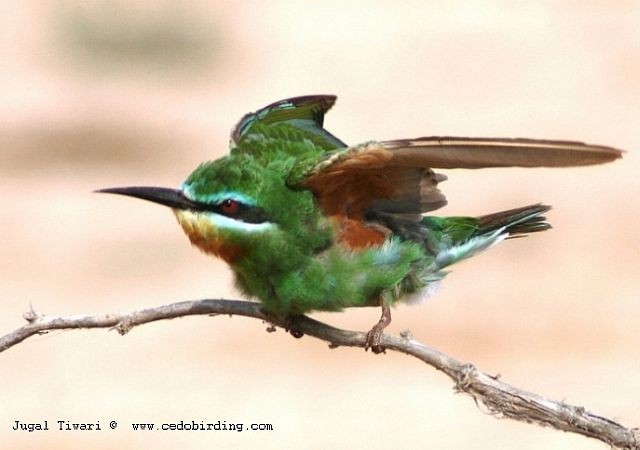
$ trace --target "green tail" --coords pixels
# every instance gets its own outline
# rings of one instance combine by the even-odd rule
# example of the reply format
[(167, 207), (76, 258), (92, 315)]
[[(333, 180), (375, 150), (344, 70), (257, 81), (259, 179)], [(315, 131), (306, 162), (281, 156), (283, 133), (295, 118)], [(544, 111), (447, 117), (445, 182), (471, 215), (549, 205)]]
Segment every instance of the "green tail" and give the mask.
[(477, 217), (424, 217), (421, 224), (429, 230), (432, 239), (428, 246), (435, 253), (437, 269), (440, 269), (475, 255), (506, 238), (521, 237), (529, 233), (542, 231), (551, 228), (542, 214), (551, 208), (547, 205), (537, 204)]

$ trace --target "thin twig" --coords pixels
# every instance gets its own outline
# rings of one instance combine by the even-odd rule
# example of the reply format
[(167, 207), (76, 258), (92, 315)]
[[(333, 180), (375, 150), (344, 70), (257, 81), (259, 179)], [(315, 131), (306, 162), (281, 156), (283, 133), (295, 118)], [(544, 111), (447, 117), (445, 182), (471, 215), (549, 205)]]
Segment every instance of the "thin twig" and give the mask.
[[(600, 440), (616, 448), (640, 450), (640, 431), (636, 428), (627, 428), (610, 419), (593, 414), (584, 408), (550, 400), (533, 393), (516, 388), (478, 370), (471, 364), (464, 364), (447, 355), (413, 340), (410, 336), (398, 337), (383, 335), (380, 344), (387, 349), (401, 352), (415, 357), (448, 375), (455, 383), (455, 391), (468, 393), (476, 403), (481, 402), (495, 416), (533, 423), (583, 435)], [(53, 330), (87, 328), (113, 328), (123, 335), (136, 326), (155, 321), (193, 315), (215, 315), (220, 314), (246, 316), (269, 322), (288, 329), (295, 335), (306, 334), (328, 342), (332, 348), (338, 346), (365, 347), (366, 333), (338, 329), (305, 316), (285, 321), (266, 315), (258, 303), (232, 300), (200, 300), (179, 302), (124, 314), (88, 315), (77, 315), (62, 317), (41, 315), (32, 310), (24, 315), (28, 323), (20, 328), (0, 338), (0, 352), (7, 350), (31, 336)]]

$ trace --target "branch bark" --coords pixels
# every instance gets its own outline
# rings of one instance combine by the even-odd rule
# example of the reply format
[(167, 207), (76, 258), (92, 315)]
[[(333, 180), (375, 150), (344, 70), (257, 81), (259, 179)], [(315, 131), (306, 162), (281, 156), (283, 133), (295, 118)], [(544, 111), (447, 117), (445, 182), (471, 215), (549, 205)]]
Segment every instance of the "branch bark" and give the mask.
[[(382, 335), (381, 344), (384, 348), (410, 355), (443, 372), (455, 382), (455, 391), (469, 394), (477, 404), (481, 403), (495, 416), (547, 426), (597, 439), (615, 448), (640, 450), (640, 430), (636, 428), (627, 428), (612, 420), (592, 413), (582, 407), (551, 400), (504, 383), (498, 378), (479, 371), (474, 365), (461, 362), (443, 353), (417, 342), (407, 335), (399, 337)], [(194, 315), (236, 315), (256, 318), (290, 330), (294, 336), (306, 334), (328, 342), (331, 347), (344, 346), (364, 348), (367, 333), (338, 329), (305, 316), (300, 316), (286, 322), (267, 315), (261, 310), (259, 302), (220, 300), (185, 301), (122, 314), (55, 316), (41, 315), (32, 310), (23, 315), (28, 324), (0, 338), (0, 352), (7, 350), (31, 336), (54, 330), (86, 328), (105, 328), (116, 329), (122, 336), (136, 326), (155, 321)]]

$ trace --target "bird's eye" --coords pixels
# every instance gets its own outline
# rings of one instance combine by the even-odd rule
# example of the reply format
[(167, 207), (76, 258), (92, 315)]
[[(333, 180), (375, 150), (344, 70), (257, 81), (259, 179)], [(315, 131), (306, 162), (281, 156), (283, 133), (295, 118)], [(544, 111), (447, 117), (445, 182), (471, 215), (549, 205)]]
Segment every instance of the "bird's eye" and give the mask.
[(226, 199), (220, 203), (220, 208), (222, 212), (222, 213), (226, 214), (231, 215), (235, 214), (239, 212), (240, 206), (239, 202), (236, 201), (231, 199)]

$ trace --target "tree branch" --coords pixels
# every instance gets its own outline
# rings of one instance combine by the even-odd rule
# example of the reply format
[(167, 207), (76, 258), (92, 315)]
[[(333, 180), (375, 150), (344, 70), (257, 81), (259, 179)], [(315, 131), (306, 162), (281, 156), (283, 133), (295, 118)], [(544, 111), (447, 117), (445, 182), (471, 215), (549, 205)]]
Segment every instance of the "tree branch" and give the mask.
[[(533, 423), (583, 435), (600, 440), (615, 448), (640, 450), (640, 430), (627, 428), (610, 419), (593, 414), (584, 408), (550, 400), (507, 384), (494, 377), (478, 370), (471, 364), (464, 364), (447, 355), (413, 340), (408, 334), (401, 337), (382, 335), (381, 344), (386, 349), (401, 352), (415, 357), (448, 375), (455, 383), (455, 391), (468, 393), (477, 404), (481, 403), (495, 416)], [(287, 329), (295, 336), (307, 334), (330, 343), (330, 347), (345, 346), (365, 348), (366, 333), (338, 329), (305, 316), (300, 316), (286, 322), (267, 315), (261, 309), (259, 303), (231, 300), (201, 300), (174, 303), (124, 314), (88, 315), (75, 315), (63, 317), (41, 315), (32, 310), (24, 314), (27, 324), (0, 338), (0, 352), (7, 350), (31, 336), (53, 330), (85, 328), (113, 328), (123, 335), (134, 327), (148, 322), (192, 315), (214, 315), (223, 314), (244, 316), (259, 319)]]

